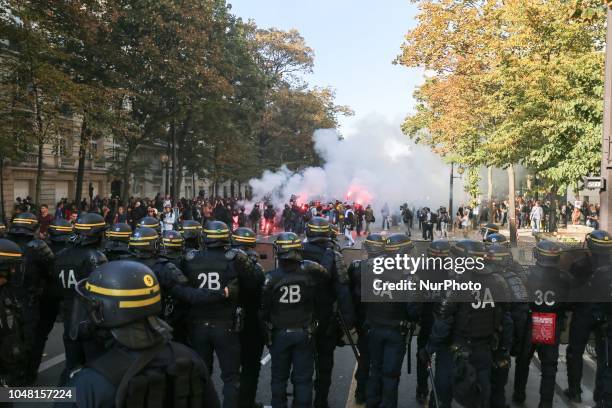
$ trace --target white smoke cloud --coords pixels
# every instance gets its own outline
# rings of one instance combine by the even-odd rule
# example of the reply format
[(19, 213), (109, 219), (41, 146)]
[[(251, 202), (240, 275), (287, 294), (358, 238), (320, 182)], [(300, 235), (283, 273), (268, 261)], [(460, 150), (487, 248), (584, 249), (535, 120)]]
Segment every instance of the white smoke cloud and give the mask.
[[(343, 140), (338, 140), (338, 133), (333, 129), (317, 130), (314, 135), (315, 148), (325, 164), (321, 167), (309, 167), (295, 174), (284, 166), (275, 172), (267, 171), (258, 179), (252, 179), (249, 183), (252, 188), (254, 201), (260, 201), (269, 197), (273, 204), (279, 208), (289, 201), (292, 195), (298, 196), (298, 202), (307, 202), (312, 200), (331, 201), (336, 199), (351, 202), (357, 202), (364, 205), (371, 204), (378, 210), (387, 202), (391, 210), (406, 202), (417, 207), (422, 206), (437, 208), (441, 205), (448, 206), (449, 178), (449, 165), (445, 163), (427, 147), (416, 145), (400, 131), (400, 121), (390, 121), (381, 116), (372, 115), (358, 122), (353, 131)], [(455, 196), (455, 206), (466, 199), (460, 181), (456, 179)]]

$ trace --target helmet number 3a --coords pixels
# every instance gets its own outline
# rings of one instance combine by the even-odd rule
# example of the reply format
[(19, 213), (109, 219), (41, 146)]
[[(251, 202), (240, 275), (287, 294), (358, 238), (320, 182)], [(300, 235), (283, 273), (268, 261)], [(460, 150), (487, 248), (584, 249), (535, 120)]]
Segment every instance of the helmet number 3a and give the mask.
[(288, 304), (299, 303), (301, 300), (300, 285), (290, 285), (288, 286), (280, 286), (281, 293), (282, 291), (281, 296), (279, 300), (280, 303), (284, 303)]
[(220, 278), (220, 274), (217, 272), (211, 272), (207, 273), (201, 273), (197, 276), (200, 282), (199, 289), (206, 288), (212, 290), (221, 290)]
[(63, 288), (68, 289), (76, 287), (77, 283), (74, 270), (72, 269), (68, 270), (68, 274), (62, 269), (59, 274), (59, 278), (63, 287)]

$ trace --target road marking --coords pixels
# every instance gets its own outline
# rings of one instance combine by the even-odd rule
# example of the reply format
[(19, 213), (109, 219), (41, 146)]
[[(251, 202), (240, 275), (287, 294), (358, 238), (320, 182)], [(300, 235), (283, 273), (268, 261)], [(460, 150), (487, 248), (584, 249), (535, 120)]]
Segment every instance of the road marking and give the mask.
[(360, 407), (363, 405), (357, 405), (355, 402), (354, 395), (356, 387), (356, 381), (355, 376), (357, 368), (357, 363), (356, 363), (353, 371), (351, 385), (350, 383), (347, 399), (345, 406), (345, 408), (351, 408)]
[(40, 373), (49, 369), (65, 361), (65, 354), (63, 353), (45, 361), (40, 364), (38, 371)]

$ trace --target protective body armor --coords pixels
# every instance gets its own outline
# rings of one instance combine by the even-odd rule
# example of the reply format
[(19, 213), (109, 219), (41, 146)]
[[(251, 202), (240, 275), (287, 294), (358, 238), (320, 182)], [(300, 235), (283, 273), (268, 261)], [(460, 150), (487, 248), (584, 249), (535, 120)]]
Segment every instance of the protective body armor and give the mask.
[[(382, 326), (395, 328), (402, 327), (407, 327), (407, 323), (415, 318), (415, 316), (411, 316), (409, 310), (409, 304), (405, 302), (389, 301), (377, 301), (375, 302), (370, 302), (367, 304), (365, 316), (366, 316), (366, 323), (370, 325)], [(405, 275), (403, 278), (410, 281), (417, 282), (418, 286), (418, 278), (414, 275)], [(390, 276), (386, 280), (391, 281)]]
[(107, 240), (104, 246), (104, 253), (109, 261), (120, 260), (130, 258), (131, 254), (130, 255), (129, 247), (128, 243), (119, 241), (113, 241)]
[[(236, 271), (229, 266), (231, 262), (226, 256), (226, 252), (221, 246), (217, 249), (199, 250), (192, 250), (186, 254), (181, 269), (187, 277), (189, 281), (189, 285), (194, 288), (207, 288), (213, 290), (220, 290), (227, 286), (228, 282), (238, 277)], [(203, 306), (195, 306), (190, 309), (190, 318), (218, 324), (230, 324), (233, 320), (237, 305), (236, 300), (227, 298), (215, 302), (207, 304)]]
[(27, 342), (23, 330), (23, 325), (22, 306), (12, 292), (12, 288), (8, 285), (0, 286), (0, 386), (25, 386), (26, 372), (29, 354)]
[(9, 235), (9, 239), (14, 242), (21, 248), (23, 255), (22, 276), (16, 279), (16, 286), (18, 286), (15, 293), (25, 306), (35, 297), (40, 294), (42, 288), (51, 277), (53, 263), (55, 259), (55, 256), (45, 241), (21, 235)]
[(79, 281), (87, 278), (95, 268), (107, 262), (107, 257), (94, 246), (80, 246), (76, 247), (69, 247), (60, 252), (55, 263), (54, 275), (61, 288), (64, 300), (62, 310), (65, 322), (70, 320), (70, 316), (73, 306), (75, 294), (75, 289)]
[(533, 311), (548, 313), (556, 313), (565, 309), (565, 302), (568, 298), (570, 291), (569, 281), (563, 278), (561, 271), (558, 268), (535, 265), (530, 270), (528, 283), (529, 297), (531, 303), (530, 308)]

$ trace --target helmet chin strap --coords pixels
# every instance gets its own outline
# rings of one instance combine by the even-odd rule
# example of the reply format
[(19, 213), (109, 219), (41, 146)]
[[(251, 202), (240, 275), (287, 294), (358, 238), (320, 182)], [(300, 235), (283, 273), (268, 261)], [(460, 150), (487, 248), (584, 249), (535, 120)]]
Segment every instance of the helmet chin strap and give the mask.
[(162, 342), (168, 342), (171, 338), (172, 329), (168, 324), (153, 316), (148, 317), (148, 318), (119, 327), (110, 329), (113, 338), (120, 344), (130, 349), (135, 350), (150, 348)]

